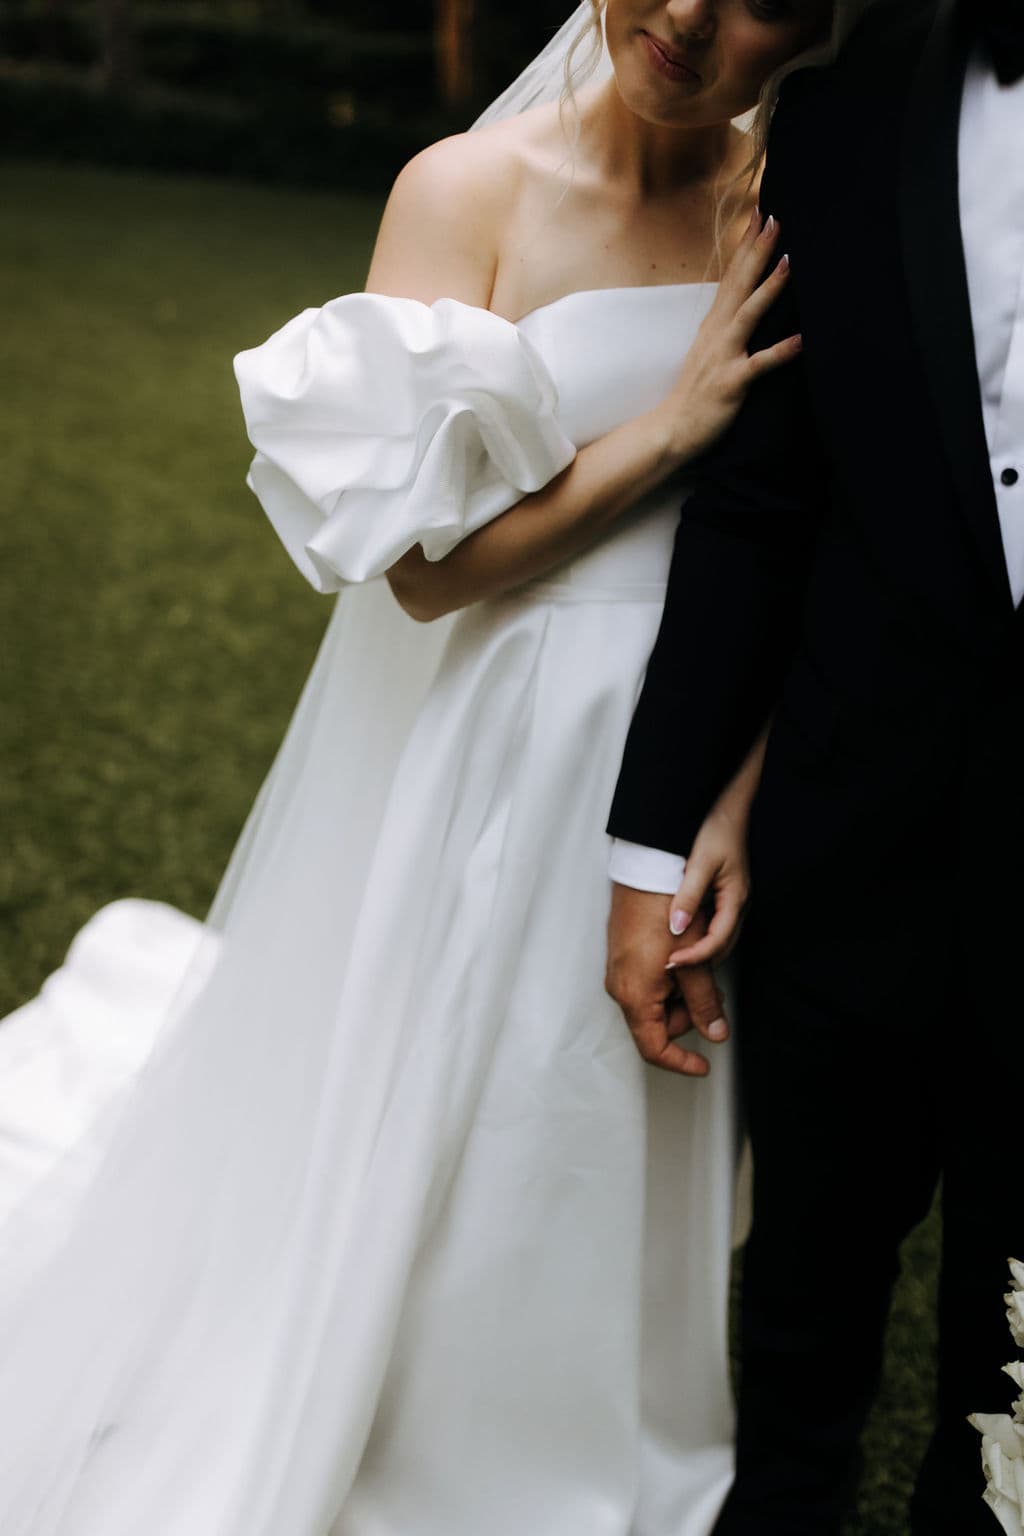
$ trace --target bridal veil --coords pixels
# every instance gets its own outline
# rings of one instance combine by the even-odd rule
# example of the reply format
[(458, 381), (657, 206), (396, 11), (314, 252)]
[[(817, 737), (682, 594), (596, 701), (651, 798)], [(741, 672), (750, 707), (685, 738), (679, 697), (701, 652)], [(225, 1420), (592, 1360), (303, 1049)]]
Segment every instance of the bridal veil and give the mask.
[[(379, 1380), (399, 1314), (406, 1235), (377, 1231), (372, 1181), (391, 1089), (406, 1046), (399, 1029), (404, 1003), (425, 980), (415, 938), (417, 908), (431, 893), (410, 891), (410, 912), (396, 914), (390, 954), (361, 946), (360, 913), (374, 873), (377, 837), (410, 730), (439, 665), (451, 623), (416, 626), (400, 612), (382, 580), (349, 583), (382, 567), (324, 573), (297, 532), (292, 553), (317, 586), (343, 589), (283, 745), (240, 839), (194, 955), (149, 1056), (82, 1136), (35, 1179), (0, 1231), (0, 1529), (4, 1536), (134, 1536), (153, 1531), (152, 1512), (174, 1507), (173, 1536), (293, 1536), (322, 1529), (354, 1473), (372, 1418), (374, 1391), (351, 1391), (352, 1382)], [(519, 455), (504, 459), (483, 430), (471, 457), (493, 516), (561, 469), (571, 456), (529, 357), (515, 355), (525, 389), (524, 420), (508, 428)], [(592, 11), (585, 2), (482, 123), (560, 95), (569, 48)], [(493, 317), (456, 308), (442, 345), (473, 351), (471, 328), (494, 323), (486, 348), (516, 348), (516, 330)], [(428, 1218), (436, 1192), (426, 1176), (409, 1180), (410, 1235)], [(333, 1027), (340, 998), (374, 998), (343, 1039)], [(478, 414), (454, 404), (452, 431), (478, 431)], [(379, 1273), (359, 1255), (390, 1244), (388, 1265)], [(254, 464), (254, 483), (274, 477), (265, 455)], [(409, 524), (406, 546), (430, 531)], [(350, 323), (368, 324), (368, 305)]]

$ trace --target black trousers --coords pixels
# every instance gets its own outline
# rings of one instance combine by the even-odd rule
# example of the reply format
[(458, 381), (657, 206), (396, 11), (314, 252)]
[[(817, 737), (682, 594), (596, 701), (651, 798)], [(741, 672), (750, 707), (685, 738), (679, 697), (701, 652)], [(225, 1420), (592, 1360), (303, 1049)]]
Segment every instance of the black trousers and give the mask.
[(989, 967), (964, 959), (965, 937), (948, 884), (938, 879), (898, 898), (914, 919), (891, 926), (855, 901), (804, 907), (794, 895), (758, 920), (756, 913), (744, 941), (741, 970), (740, 1053), (755, 1164), (755, 1216), (744, 1267), (737, 1479), (715, 1536), (837, 1536), (857, 1460), (859, 1437), (877, 1387), (899, 1244), (927, 1213), (941, 1178), (944, 1225), (940, 1304), (939, 1390), (935, 1434), (917, 1485), (909, 1528), (917, 1536), (991, 1536), (995, 1521), (981, 1499), (980, 1437), (965, 1421), (969, 1411), (1006, 1412), (1014, 1390), (999, 1368), (1015, 1354), (1004, 1314), (1008, 1255), (1024, 1256), (1024, 1202), (1018, 1197), (1020, 1057), (1012, 1042), (1022, 1010), (1011, 986), (1014, 956), (992, 982)]

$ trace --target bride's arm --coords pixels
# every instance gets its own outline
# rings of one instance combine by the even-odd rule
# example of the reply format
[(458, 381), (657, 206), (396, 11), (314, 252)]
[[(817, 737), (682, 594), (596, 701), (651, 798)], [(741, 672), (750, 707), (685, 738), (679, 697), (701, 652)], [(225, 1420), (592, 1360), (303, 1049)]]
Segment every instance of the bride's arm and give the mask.
[(430, 562), (417, 545), (388, 570), (388, 579), (400, 604), (414, 618), (426, 622), (482, 599), (492, 598), (541, 576), (592, 545), (600, 533), (649, 490), (661, 482), (684, 458), (673, 452), (668, 431), (654, 412), (619, 427), (580, 452), (572, 464), (544, 489), (530, 496), (468, 537), (440, 561)]
[[(426, 621), (534, 580), (590, 546), (625, 511), (710, 444), (729, 424), (754, 377), (794, 357), (799, 345), (792, 340), (750, 359), (745, 348), (752, 330), (779, 293), (787, 277), (784, 266), (758, 287), (779, 232), (753, 221), (674, 388), (657, 408), (629, 421), (582, 450), (571, 465), (550, 484), (470, 536), (441, 561), (429, 562), (418, 545), (389, 569), (388, 578), (399, 602), (412, 617)], [(514, 195), (514, 184), (479, 157), (482, 145), (471, 137), (447, 141), (417, 157), (398, 179), (383, 220), (367, 284), (369, 291), (431, 303), (441, 296), (487, 308), (498, 270), (504, 217)]]

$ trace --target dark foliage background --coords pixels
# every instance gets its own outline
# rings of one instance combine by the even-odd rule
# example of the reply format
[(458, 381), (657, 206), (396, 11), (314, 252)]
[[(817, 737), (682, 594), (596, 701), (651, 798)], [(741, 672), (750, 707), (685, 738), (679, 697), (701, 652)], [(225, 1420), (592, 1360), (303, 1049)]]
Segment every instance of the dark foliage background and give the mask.
[[(337, 0), (2, 0), (0, 7), (0, 136), (18, 154), (259, 179), (298, 185), (375, 187), (390, 180), (408, 157), (426, 143), (464, 124), (535, 53), (566, 12), (555, 0), (500, 6), (477, 0), (405, 0), (380, 8)], [(446, 86), (448, 54), (458, 51), (459, 80)]]

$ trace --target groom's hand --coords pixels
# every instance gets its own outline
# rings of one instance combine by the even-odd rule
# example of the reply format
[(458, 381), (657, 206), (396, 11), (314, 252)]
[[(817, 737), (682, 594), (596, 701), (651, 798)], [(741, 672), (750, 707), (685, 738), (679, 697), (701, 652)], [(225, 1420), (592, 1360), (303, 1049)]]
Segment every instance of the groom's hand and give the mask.
[[(614, 884), (608, 934), (606, 990), (622, 1009), (640, 1055), (651, 1064), (680, 1075), (705, 1077), (710, 1069), (706, 1058), (678, 1044), (678, 1037), (693, 1026), (710, 1041), (723, 1039), (721, 998), (709, 966), (695, 966), (684, 973), (666, 970), (671, 951), (680, 946), (669, 930), (671, 898)], [(702, 917), (693, 924), (698, 931), (702, 926)], [(693, 934), (694, 941), (701, 936), (699, 931)]]

